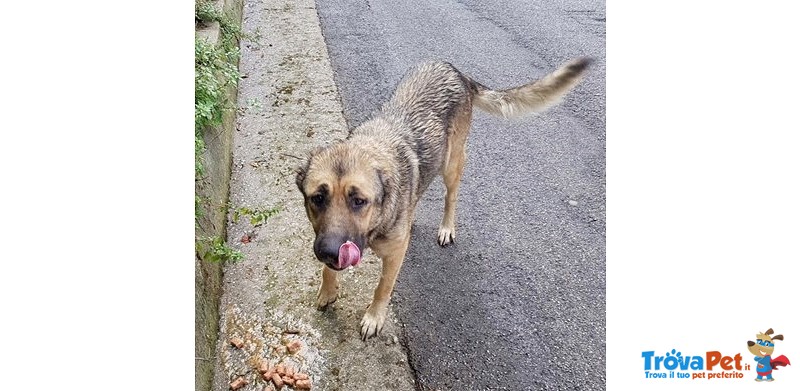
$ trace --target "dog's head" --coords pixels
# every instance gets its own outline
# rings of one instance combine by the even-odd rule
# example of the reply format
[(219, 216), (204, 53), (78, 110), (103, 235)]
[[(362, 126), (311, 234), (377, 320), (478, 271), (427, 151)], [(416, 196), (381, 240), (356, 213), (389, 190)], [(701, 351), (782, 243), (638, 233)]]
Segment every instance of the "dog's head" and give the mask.
[(349, 266), (358, 264), (362, 252), (368, 245), (371, 232), (377, 226), (386, 199), (384, 190), (388, 184), (390, 178), (384, 178), (374, 156), (368, 149), (344, 142), (324, 148), (317, 148), (310, 153), (308, 159), (297, 169), (296, 184), (304, 197), (306, 212), (316, 234), (313, 248), (317, 258), (333, 270), (341, 270)]
[(748, 349), (753, 355), (760, 357), (770, 356), (774, 350), (774, 340), (783, 340), (783, 336), (780, 334), (772, 336), (773, 331), (770, 327), (765, 333), (757, 333), (757, 342), (747, 341)]

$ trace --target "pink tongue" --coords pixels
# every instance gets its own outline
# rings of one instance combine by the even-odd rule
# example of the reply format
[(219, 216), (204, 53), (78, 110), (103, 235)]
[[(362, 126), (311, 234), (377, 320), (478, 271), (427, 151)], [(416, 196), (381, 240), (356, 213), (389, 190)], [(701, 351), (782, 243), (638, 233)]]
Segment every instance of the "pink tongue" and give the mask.
[(356, 266), (360, 261), (361, 257), (361, 253), (357, 245), (353, 242), (347, 241), (340, 246), (338, 256), (338, 266), (341, 270), (350, 266)]

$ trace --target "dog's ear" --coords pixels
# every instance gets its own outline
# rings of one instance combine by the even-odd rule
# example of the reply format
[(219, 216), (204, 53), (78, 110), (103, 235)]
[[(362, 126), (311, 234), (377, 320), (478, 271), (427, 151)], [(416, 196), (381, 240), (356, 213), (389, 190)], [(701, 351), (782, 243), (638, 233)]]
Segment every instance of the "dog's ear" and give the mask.
[(376, 195), (376, 203), (380, 204), (382, 208), (384, 208), (386, 214), (388, 215), (392, 214), (397, 202), (398, 192), (397, 188), (398, 182), (396, 178), (386, 170), (382, 169), (377, 169), (377, 179), (379, 183), (378, 187), (379, 191)]
[(304, 163), (303, 163), (295, 169), (296, 176), (295, 179), (296, 184), (301, 193), (304, 193), (303, 188), (303, 184), (305, 180), (306, 175), (310, 161), (310, 158), (307, 158)]
[(378, 190), (373, 201), (374, 202), (382, 206), (385, 202), (385, 198), (387, 194), (387, 186), (390, 185), (389, 180), (383, 170), (376, 169), (376, 189)]
[(772, 328), (770, 328), (763, 334), (770, 335), (774, 333), (772, 332), (774, 332)]
[(307, 155), (304, 162), (296, 168), (295, 172), (296, 174), (295, 181), (297, 186), (301, 193), (305, 194), (304, 191), (304, 187), (303, 187), (308, 169), (311, 161), (313, 157), (319, 153), (323, 148), (319, 147), (314, 147)]
[(778, 334), (778, 335), (773, 336), (772, 339), (775, 340), (784, 340), (784, 338), (782, 334)]

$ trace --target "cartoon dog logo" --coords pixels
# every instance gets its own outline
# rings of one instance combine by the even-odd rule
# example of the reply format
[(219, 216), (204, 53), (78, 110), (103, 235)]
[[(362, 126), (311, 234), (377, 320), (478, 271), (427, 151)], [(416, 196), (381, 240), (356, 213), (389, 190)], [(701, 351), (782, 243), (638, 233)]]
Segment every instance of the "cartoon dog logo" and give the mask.
[(757, 342), (747, 341), (748, 349), (751, 353), (755, 355), (754, 359), (757, 363), (756, 371), (757, 375), (756, 381), (771, 381), (775, 380), (772, 376), (772, 370), (778, 370), (778, 366), (783, 366), (790, 365), (789, 359), (783, 355), (773, 358), (771, 356), (774, 350), (774, 340), (784, 340), (783, 335), (779, 334), (772, 336), (773, 332), (772, 327), (764, 333), (756, 333)]

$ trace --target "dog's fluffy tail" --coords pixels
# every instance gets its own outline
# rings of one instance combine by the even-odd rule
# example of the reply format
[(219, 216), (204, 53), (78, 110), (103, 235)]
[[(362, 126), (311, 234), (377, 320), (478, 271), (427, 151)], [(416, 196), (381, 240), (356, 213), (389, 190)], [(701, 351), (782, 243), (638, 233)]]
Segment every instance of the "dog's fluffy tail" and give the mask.
[(556, 104), (576, 85), (580, 82), (592, 60), (586, 57), (582, 57), (571, 61), (539, 80), (519, 87), (501, 91), (492, 90), (473, 81), (477, 89), (473, 105), (489, 113), (506, 118), (511, 118), (530, 113), (541, 112)]

